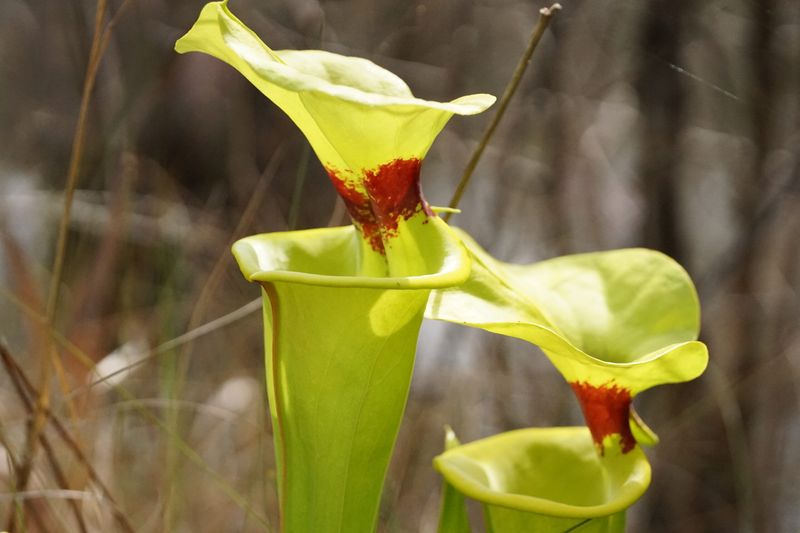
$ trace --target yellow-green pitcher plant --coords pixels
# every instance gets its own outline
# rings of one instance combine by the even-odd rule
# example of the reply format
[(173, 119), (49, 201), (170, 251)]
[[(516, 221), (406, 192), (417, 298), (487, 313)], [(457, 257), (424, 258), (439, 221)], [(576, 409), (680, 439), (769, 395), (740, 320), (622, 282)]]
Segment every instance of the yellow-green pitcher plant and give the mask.
[(434, 465), (445, 480), (439, 528), (439, 533), (470, 533), (471, 529), (464, 498), (475, 500), (482, 505), (485, 530), (491, 533), (561, 533), (566, 532), (623, 533), (625, 525), (625, 511), (648, 489), (651, 474), (650, 465), (639, 446), (625, 454), (603, 457), (598, 455), (587, 427), (551, 427), (522, 429), (499, 434), (463, 445), (450, 433), (447, 438), (446, 451), (434, 459)]
[(462, 284), (469, 276), (470, 258), (454, 232), (431, 211), (420, 190), (420, 164), (438, 133), (454, 114), (476, 114), (494, 103), (494, 96), (478, 94), (443, 103), (416, 99), (402, 79), (367, 60), (318, 51), (272, 50), (231, 13), (225, 1), (206, 4), (193, 28), (175, 44), (178, 52), (204, 52), (233, 66), (289, 116), (304, 133), (343, 200), (354, 226), (257, 235), (238, 241), (232, 250), (245, 277), (263, 287), (267, 381), (278, 469), (281, 530), (288, 533), (369, 532), (375, 529), (383, 482), (407, 397), (420, 325), (430, 290)]
[[(508, 433), (447, 450), (434, 463), (449, 485), (484, 504), (490, 530), (496, 533), (526, 531), (573, 531), (624, 531), (624, 509), (642, 495), (649, 482), (649, 467), (638, 443), (653, 443), (658, 439), (631, 409), (633, 396), (656, 385), (692, 380), (704, 372), (708, 356), (706, 346), (696, 340), (699, 332), (699, 304), (692, 282), (684, 269), (669, 257), (649, 249), (627, 249), (566, 256), (528, 265), (506, 264), (491, 257), (463, 232), (461, 237), (474, 259), (469, 281), (458, 287), (436, 291), (430, 298), (426, 316), (527, 340), (540, 348), (568, 382), (579, 401), (588, 428), (536, 428)], [(461, 531), (453, 526), (442, 531)]]

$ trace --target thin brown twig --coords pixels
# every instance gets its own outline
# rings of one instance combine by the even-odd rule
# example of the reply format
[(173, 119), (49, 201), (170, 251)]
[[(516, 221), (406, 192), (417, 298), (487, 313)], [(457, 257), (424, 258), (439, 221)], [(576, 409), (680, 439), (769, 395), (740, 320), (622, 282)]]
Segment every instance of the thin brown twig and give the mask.
[[(449, 205), (449, 209), (457, 209), (458, 205), (483, 153), (504, 115), (510, 102), (518, 87), (537, 46), (553, 17), (561, 8), (560, 4), (554, 3), (549, 7), (540, 9), (538, 21), (532, 32), (526, 49), (519, 61), (511, 78), (498, 104), (497, 110), (469, 161)], [(448, 222), (454, 213), (449, 211), (443, 217), (444, 222)]]
[(94, 87), (101, 58), (101, 52), (106, 48), (102, 44), (108, 40), (108, 33), (103, 30), (103, 21), (105, 17), (107, 5), (106, 0), (98, 0), (95, 15), (94, 33), (89, 58), (71, 152), (64, 194), (64, 207), (59, 226), (59, 231), (51, 277), (46, 310), (48, 318), (53, 321), (59, 300), (61, 278), (64, 264), (72, 204), (83, 157), (87, 126), (89, 106)]
[[(232, 257), (228, 248), (243, 235), (257, 213), (263, 197), (276, 173), (280, 163), (283, 159), (286, 145), (281, 145), (273, 154), (255, 187), (236, 227), (231, 234), (225, 251), (220, 254), (200, 292), (189, 321), (187, 330), (190, 331), (202, 324), (201, 320), (212, 297), (218, 286), (226, 264)], [(192, 346), (191, 340), (184, 347), (184, 352), (190, 351)]]
[[(99, 0), (96, 13), (94, 35), (88, 62), (78, 119), (75, 132), (65, 193), (64, 207), (59, 228), (59, 235), (47, 305), (47, 315), (50, 322), (54, 323), (60, 292), (60, 284), (65, 256), (70, 216), (84, 150), (88, 109), (101, 61), (109, 44), (112, 31), (131, 0), (124, 0), (103, 29), (101, 37), (97, 38), (106, 10), (106, 0)], [(68, 387), (63, 366), (59, 358), (53, 353), (53, 361), (62, 390), (65, 394)], [(70, 414), (75, 418), (76, 414), (73, 404), (69, 403)]]
[[(254, 218), (284, 156), (285, 150), (285, 144), (281, 144), (273, 154), (255, 186), (234, 230), (230, 235), (225, 249), (218, 257), (203, 285), (191, 312), (186, 332), (192, 331), (201, 324), (207, 310), (213, 301), (213, 296), (219, 286), (228, 263), (232, 258), (229, 249), (244, 233)], [(177, 385), (172, 395), (177, 395), (182, 385), (190, 364), (190, 359), (186, 356), (192, 352), (194, 345), (193, 339), (189, 339), (182, 347), (178, 364)], [(167, 491), (167, 500), (164, 507), (169, 511), (164, 514), (166, 527), (170, 529), (172, 502), (175, 495), (174, 491)], [(176, 412), (174, 422), (177, 426), (179, 413)], [(176, 463), (170, 471), (179, 467)], [(167, 481), (171, 483), (171, 476)]]
[[(33, 414), (34, 405), (28, 395), (32, 392), (23, 386), (23, 380), (27, 381), (22, 370), (16, 363), (5, 345), (0, 341), (0, 357), (11, 380), (16, 393), (28, 413)], [(56, 481), (61, 489), (70, 490), (69, 484), (62, 468), (55, 455), (54, 449), (45, 435), (42, 431), (39, 435), (40, 444), (51, 467)], [(80, 531), (86, 533), (87, 529), (78, 500), (69, 499), (68, 503), (74, 515)]]
[[(136, 362), (99, 377), (90, 383), (76, 387), (67, 395), (70, 397), (97, 386), (122, 373), (126, 372), (174, 349), (196, 339), (210, 334), (222, 328), (226, 327), (254, 314), (261, 309), (262, 298), (258, 297), (232, 311), (165, 342), (151, 349), (136, 355)], [(94, 362), (90, 357), (75, 349), (66, 337), (54, 329), (50, 329), (49, 333), (57, 344), (68, 349), (68, 353), (88, 368), (92, 368)], [(23, 302), (2, 286), (0, 286), (0, 294), (24, 313), (35, 320), (45, 323), (47, 319), (34, 309)], [(112, 384), (113, 388), (117, 389), (118, 385)]]
[[(271, 530), (268, 518), (257, 513), (247, 499), (228, 483), (225, 478), (208, 465), (199, 454), (184, 441), (179, 434), (173, 431), (171, 427), (149, 409), (137, 403), (137, 400), (131, 392), (122, 385), (113, 384), (114, 390), (134, 405), (138, 413), (155, 424), (159, 430), (172, 439), (181, 453), (194, 464), (207, 474), (217, 485), (224, 494), (249, 516), (258, 521), (267, 532)], [(53, 331), (53, 337), (56, 342), (80, 361), (88, 362), (91, 360), (80, 349), (64, 337)], [(226, 316), (238, 313), (242, 316), (247, 316), (242, 313), (243, 307)], [(260, 304), (260, 299), (256, 301)]]
[(131, 0), (123, 0), (123, 2), (110, 18), (103, 31), (97, 51), (97, 56), (95, 61), (90, 62), (90, 68), (93, 69), (92, 76), (92, 83), (96, 78), (97, 72), (102, 58), (108, 46), (113, 29), (115, 27), (125, 10), (131, 2)]
[[(280, 163), (283, 159), (285, 151), (285, 145), (281, 144), (273, 154), (256, 185), (244, 210), (234, 230), (230, 235), (225, 251), (219, 255), (211, 271), (201, 289), (198, 297), (193, 307), (188, 323), (186, 335), (193, 331), (202, 324), (202, 319), (222, 278), (227, 263), (232, 258), (229, 249), (237, 239), (241, 237), (254, 218), (262, 201), (263, 197), (276, 173)], [(194, 344), (194, 338), (190, 337), (182, 347), (181, 354), (185, 356), (191, 352)], [(183, 366), (181, 373), (185, 373), (189, 358), (183, 357)]]
[[(207, 474), (218, 486), (227, 497), (237, 505), (249, 516), (253, 518), (267, 531), (271, 530), (268, 518), (257, 513), (251, 504), (239, 493), (218, 473), (204, 462), (201, 456), (196, 452), (160, 418), (143, 406), (137, 405), (137, 411), (157, 426), (160, 431), (174, 439), (180, 451), (194, 464)], [(257, 298), (244, 306), (165, 343), (152, 351), (150, 357), (155, 357), (199, 336), (206, 335), (252, 314), (261, 308), (261, 299)], [(89, 368), (93, 365), (93, 361), (75, 345), (52, 327), (48, 332), (56, 344)], [(22, 311), (44, 323), (47, 319), (22, 302), (0, 286), (0, 295), (4, 296)], [(119, 384), (112, 384), (113, 389), (124, 398), (135, 403), (136, 399), (128, 389)], [(105, 376), (100, 382), (107, 380), (109, 376)]]
[[(13, 447), (11, 446), (7, 437), (1, 419), (0, 422), (0, 443), (5, 449), (9, 465), (14, 473), (19, 470), (20, 465)], [(17, 502), (12, 501), (8, 511), (10, 516), (18, 514), (16, 508)], [(22, 504), (28, 503), (23, 501)]]
[[(125, 515), (117, 505), (110, 491), (103, 482), (99, 475), (83, 452), (81, 447), (57, 417), (49, 410), (45, 413), (49, 421), (53, 426), (59, 436), (73, 453), (81, 465), (85, 467), (90, 480), (98, 486), (105, 500), (111, 503), (113, 516), (123, 530), (127, 533), (134, 533), (134, 529)], [(18, 394), (26, 408), (30, 411), (32, 406), (28, 396), (35, 397), (39, 394), (30, 380), (2, 342), (0, 342), (0, 357), (13, 381)]]
[[(86, 70), (75, 132), (72, 142), (72, 148), (64, 193), (64, 205), (58, 230), (58, 235), (45, 311), (49, 324), (54, 322), (61, 285), (61, 279), (66, 252), (70, 215), (83, 153), (83, 147), (86, 136), (86, 122), (88, 115), (89, 102), (94, 86), (96, 69), (92, 67), (100, 45), (102, 24), (106, 11), (106, 0), (98, 0), (95, 15), (94, 32), (91, 49), (89, 53), (89, 65)], [(45, 424), (45, 413), (50, 405), (50, 383), (53, 372), (53, 367), (58, 356), (53, 344), (49, 342), (40, 362), (39, 379), (40, 385), (33, 415), (29, 421), (25, 447), (25, 454), (19, 469), (14, 491), (25, 491), (28, 485), (39, 441), (39, 436)], [(9, 513), (7, 528), (10, 533), (15, 533), (17, 521), (13, 513)]]
[[(103, 30), (107, 7), (107, 0), (98, 0), (95, 12), (94, 29), (71, 152), (64, 193), (64, 206), (59, 226), (58, 235), (46, 307), (47, 322), (50, 327), (54, 324), (59, 299), (62, 274), (65, 260), (72, 203), (81, 167), (83, 157), (90, 103), (96, 80), (98, 69), (110, 35), (110, 26)], [(40, 385), (32, 416), (29, 422), (26, 438), (25, 454), (18, 472), (14, 491), (24, 491), (28, 485), (39, 441), (39, 436), (43, 429), (50, 402), (50, 383), (54, 368), (58, 370), (61, 387), (66, 389), (66, 382), (55, 346), (48, 335), (48, 343), (40, 363)], [(7, 530), (11, 533), (15, 533), (17, 522), (13, 513), (9, 514)]]

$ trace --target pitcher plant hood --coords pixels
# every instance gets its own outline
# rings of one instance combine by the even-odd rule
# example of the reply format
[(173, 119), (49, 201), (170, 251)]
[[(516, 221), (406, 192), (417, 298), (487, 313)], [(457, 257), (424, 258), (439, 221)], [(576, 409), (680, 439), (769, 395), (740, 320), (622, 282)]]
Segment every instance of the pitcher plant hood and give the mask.
[[(441, 129), (454, 114), (469, 115), (483, 111), (495, 101), (495, 97), (485, 94), (468, 95), (448, 102), (437, 102), (417, 98), (399, 77), (366, 59), (345, 56), (318, 50), (272, 50), (251, 30), (235, 17), (224, 1), (206, 4), (194, 26), (175, 44), (178, 52), (203, 52), (224, 61), (236, 69), (289, 116), (307, 138), (343, 200), (354, 223), (362, 234), (366, 245), (361, 253), (387, 256), (388, 270), (392, 270), (391, 253), (409, 249), (409, 242), (391, 243), (403, 230), (404, 222), (413, 218), (427, 219), (434, 216), (421, 194), (419, 179), (421, 162)], [(380, 271), (382, 260), (363, 258), (375, 271)]]
[(462, 286), (437, 291), (431, 296), (426, 313), (427, 317), (466, 325), (525, 340), (538, 345), (571, 386), (581, 405), (585, 418), (600, 452), (618, 445), (622, 452), (630, 452), (638, 440), (655, 439), (631, 410), (631, 400), (637, 394), (656, 385), (687, 381), (698, 377), (706, 368), (708, 356), (705, 344), (696, 341), (699, 330), (699, 303), (693, 284), (684, 269), (672, 259), (657, 251), (645, 249), (627, 249), (567, 256), (528, 265), (507, 264), (494, 259), (462, 231), (462, 239), (474, 257), (470, 279)]

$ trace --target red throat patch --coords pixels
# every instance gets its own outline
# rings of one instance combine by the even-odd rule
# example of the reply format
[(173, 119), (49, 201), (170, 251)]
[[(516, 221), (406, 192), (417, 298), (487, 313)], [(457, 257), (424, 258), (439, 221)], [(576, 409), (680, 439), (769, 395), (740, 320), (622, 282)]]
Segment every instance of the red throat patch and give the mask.
[(344, 179), (337, 170), (326, 167), (327, 172), (337, 191), (342, 198), (351, 218), (375, 251), (385, 253), (384, 240), (397, 234), (398, 222), (402, 219), (407, 219), (422, 210), (429, 216), (435, 216), (422, 196), (420, 185), (420, 173), (421, 161), (417, 159), (396, 159), (373, 170), (367, 170), (363, 172), (364, 191), (358, 190)]
[(618, 434), (621, 438), (620, 442), (623, 454), (635, 448), (636, 442), (629, 425), (629, 415), (632, 398), (629, 390), (613, 384), (607, 384), (600, 386), (594, 386), (586, 382), (575, 382), (570, 384), (580, 403), (587, 424), (595, 442), (603, 454), (603, 441), (606, 436)]

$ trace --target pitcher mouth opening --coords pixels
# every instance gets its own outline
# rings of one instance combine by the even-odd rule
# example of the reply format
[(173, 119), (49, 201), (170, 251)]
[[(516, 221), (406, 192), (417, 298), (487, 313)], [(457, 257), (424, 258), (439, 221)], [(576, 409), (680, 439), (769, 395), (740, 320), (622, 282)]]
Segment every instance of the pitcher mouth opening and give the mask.
[(434, 217), (425, 221), (436, 230), (428, 234), (434, 242), (426, 243), (431, 255), (426, 258), (430, 268), (418, 275), (394, 277), (363, 275), (358, 272), (358, 260), (362, 237), (354, 226), (348, 226), (270, 233), (246, 237), (233, 244), (232, 251), (245, 278), (253, 282), (281, 282), (333, 287), (367, 288), (404, 290), (445, 288), (463, 283), (469, 277), (471, 262), (468, 254), (458, 238), (444, 222)]
[(650, 484), (651, 468), (644, 454), (638, 447), (627, 454), (604, 458), (597, 455), (589, 429), (582, 427), (533, 428), (512, 431), (463, 445), (444, 452), (434, 460), (434, 466), (450, 484), (466, 496), (481, 503), (548, 516), (572, 518), (592, 518), (608, 516), (625, 510), (642, 496)]

